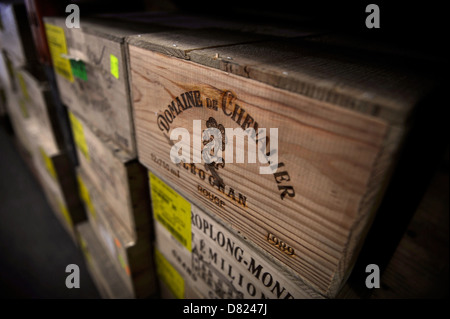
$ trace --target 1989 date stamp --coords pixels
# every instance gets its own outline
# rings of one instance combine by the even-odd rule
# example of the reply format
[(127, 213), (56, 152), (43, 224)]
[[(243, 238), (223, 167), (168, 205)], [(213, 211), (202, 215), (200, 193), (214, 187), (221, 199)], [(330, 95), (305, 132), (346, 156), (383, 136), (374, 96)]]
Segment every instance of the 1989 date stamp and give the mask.
[(288, 244), (281, 240), (271, 233), (268, 233), (266, 239), (268, 242), (276, 247), (281, 251), (287, 254), (288, 255), (293, 256), (295, 253), (294, 248), (288, 245)]

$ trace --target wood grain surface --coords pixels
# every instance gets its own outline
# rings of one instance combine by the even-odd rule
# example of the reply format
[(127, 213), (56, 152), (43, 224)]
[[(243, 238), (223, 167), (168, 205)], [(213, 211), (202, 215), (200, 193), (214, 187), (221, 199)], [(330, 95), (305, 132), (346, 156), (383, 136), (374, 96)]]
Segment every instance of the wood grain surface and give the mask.
[[(404, 130), (392, 128), (383, 120), (273, 87), (263, 83), (130, 45), (130, 57), (136, 130), (140, 161), (156, 173), (167, 179), (174, 187), (193, 200), (202, 208), (212, 211), (300, 274), (305, 281), (325, 295), (334, 295), (346, 277), (360, 241), (371, 220), (376, 201)], [(197, 164), (194, 170), (187, 164), (178, 166), (172, 163), (169, 153), (173, 142), (169, 141), (170, 133), (158, 127), (158, 116), (165, 113), (178, 96), (181, 102), (183, 92), (199, 91), (202, 106), (187, 108), (174, 116), (170, 129), (181, 127), (188, 130), (193, 139), (201, 137), (193, 135), (193, 120), (202, 120), (202, 130), (206, 127), (205, 122), (211, 117), (228, 129), (241, 126), (248, 115), (261, 128), (278, 128), (278, 149), (279, 175), (260, 175), (258, 165), (226, 163), (225, 168), (218, 171), (226, 186), (224, 190), (211, 183), (211, 174), (203, 164)], [(295, 250), (294, 256), (289, 256), (267, 242), (267, 234), (273, 234)], [(203, 194), (216, 196), (226, 204), (220, 208)], [(217, 101), (218, 109), (207, 108), (208, 101)]]
[[(152, 227), (151, 229), (150, 217), (147, 223), (141, 224), (136, 233), (136, 238), (133, 238), (123, 224), (112, 211), (100, 192), (96, 188), (86, 175), (78, 168), (78, 174), (87, 190), (89, 198), (90, 205), (85, 204), (86, 210), (89, 212), (88, 217), (93, 229), (103, 248), (109, 255), (118, 272), (126, 283), (128, 287), (133, 293), (135, 298), (147, 298), (153, 296), (156, 292), (156, 279), (153, 266), (153, 251), (151, 241)], [(93, 209), (91, 212), (90, 204)]]
[(93, 280), (103, 299), (132, 299), (133, 297), (132, 291), (130, 291), (113, 264), (109, 259), (107, 253), (97, 238), (89, 222), (85, 222), (77, 226), (78, 237), (80, 242), (80, 245), (84, 254), (87, 266)]
[(121, 149), (102, 133), (81, 120), (76, 113), (76, 116), (81, 124), (87, 150), (87, 154), (83, 153), (77, 144), (77, 151), (80, 167), (96, 188), (101, 192), (104, 199), (108, 204), (135, 241), (136, 237), (136, 229), (149, 222), (150, 202), (146, 170), (142, 165), (127, 152)]

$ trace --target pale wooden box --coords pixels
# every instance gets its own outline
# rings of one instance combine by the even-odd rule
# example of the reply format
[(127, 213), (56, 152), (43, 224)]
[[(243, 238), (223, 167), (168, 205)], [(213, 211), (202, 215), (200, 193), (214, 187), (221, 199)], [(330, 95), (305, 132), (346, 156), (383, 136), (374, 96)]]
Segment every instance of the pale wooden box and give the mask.
[(119, 148), (109, 139), (99, 131), (90, 126), (79, 117), (70, 111), (69, 116), (71, 120), (71, 126), (74, 133), (79, 163), (79, 167), (92, 183), (94, 187), (100, 191), (102, 196), (118, 219), (128, 233), (135, 239), (137, 230), (142, 227), (146, 228), (149, 222), (151, 211), (150, 197), (148, 191), (148, 184), (146, 168), (127, 152)]
[(85, 204), (85, 208), (88, 214), (89, 220), (96, 235), (102, 244), (103, 249), (107, 252), (112, 262), (115, 266), (118, 272), (135, 298), (146, 298), (153, 297), (157, 291), (156, 277), (154, 272), (153, 261), (153, 248), (151, 238), (153, 231), (151, 220), (151, 211), (147, 212), (149, 217), (146, 224), (141, 224), (135, 234), (131, 234), (112, 211), (99, 190), (97, 190), (87, 176), (86, 176), (79, 167), (77, 171), (82, 197)]
[[(298, 41), (278, 41), (231, 45), (216, 45), (216, 34), (195, 30), (181, 34), (176, 32), (128, 38), (135, 126), (139, 161), (179, 189), (202, 209), (218, 216), (260, 247), (298, 273), (305, 283), (322, 295), (332, 298), (336, 295), (349, 275), (387, 185), (416, 107), (434, 85), (434, 79), (415, 71), (414, 63), (408, 67), (373, 57), (362, 58), (338, 51), (330, 51), (319, 45)], [(203, 162), (199, 164), (174, 164), (169, 153), (180, 137), (172, 142), (169, 137), (174, 128), (185, 128), (190, 136), (190, 155), (200, 151), (202, 144), (200, 135), (209, 124), (228, 128), (278, 128), (278, 163), (271, 165), (278, 170), (272, 174), (259, 174), (260, 163), (247, 163), (247, 143), (243, 144), (246, 163), (230, 163), (212, 168)], [(194, 133), (193, 120), (201, 120), (201, 131)]]

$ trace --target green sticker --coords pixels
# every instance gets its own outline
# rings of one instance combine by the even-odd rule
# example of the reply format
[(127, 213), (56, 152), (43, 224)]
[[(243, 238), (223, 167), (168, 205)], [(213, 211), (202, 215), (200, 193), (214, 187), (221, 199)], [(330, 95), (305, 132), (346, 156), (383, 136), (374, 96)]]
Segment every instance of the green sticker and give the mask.
[(114, 77), (118, 79), (119, 77), (119, 63), (117, 57), (111, 54), (110, 57), (110, 69), (111, 73)]
[(87, 76), (86, 67), (84, 62), (80, 60), (78, 61), (71, 59), (70, 60), (71, 69), (73, 76), (74, 76), (85, 81), (87, 81)]

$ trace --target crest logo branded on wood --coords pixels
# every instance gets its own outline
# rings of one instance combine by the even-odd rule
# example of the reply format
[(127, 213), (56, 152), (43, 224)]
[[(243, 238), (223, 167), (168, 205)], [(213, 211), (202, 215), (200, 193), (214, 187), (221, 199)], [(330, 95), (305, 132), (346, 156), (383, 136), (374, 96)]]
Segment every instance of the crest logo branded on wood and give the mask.
[[(217, 216), (294, 271), (317, 292), (328, 297), (335, 297), (350, 272), (378, 207), (396, 161), (398, 152), (404, 141), (413, 110), (436, 82), (430, 78), (422, 78), (412, 70), (396, 64), (396, 59), (379, 64), (368, 58), (357, 60), (346, 51), (330, 53), (312, 39), (303, 41), (243, 40), (230, 33), (220, 32), (217, 38), (212, 30), (193, 30), (188, 32), (167, 32), (128, 38), (136, 139), (139, 159), (147, 168), (164, 179), (203, 210)], [(252, 130), (242, 144), (238, 142), (241, 137), (227, 135), (227, 130)], [(259, 152), (266, 157), (266, 162), (257, 164), (248, 159), (256, 159)], [(266, 138), (259, 138), (259, 128), (266, 128)], [(253, 141), (258, 153), (247, 152)], [(268, 169), (270, 174), (261, 174), (259, 169)], [(269, 129), (276, 128), (277, 139)], [(326, 37), (318, 37), (329, 45)]]
[[(130, 58), (133, 86), (135, 120), (140, 161), (150, 169), (181, 189), (203, 209), (213, 212), (298, 273), (320, 291), (326, 293), (347, 244), (347, 238), (371, 173), (371, 169), (383, 141), (386, 127), (382, 122), (338, 107), (230, 74), (203, 66), (162, 55), (130, 45)], [(172, 163), (170, 151), (175, 144), (169, 137), (174, 128), (185, 128), (192, 137), (192, 154), (200, 154), (202, 143), (202, 129), (206, 129), (209, 118), (226, 128), (278, 128), (278, 163), (274, 174), (259, 174), (259, 165), (248, 163), (197, 163)], [(201, 120), (201, 130), (194, 130), (193, 120)], [(249, 137), (241, 147), (244, 154), (248, 148)], [(270, 136), (265, 151), (272, 150)], [(295, 254), (285, 253), (288, 246)], [(277, 238), (279, 243), (275, 243), (270, 238)], [(181, 138), (179, 146), (184, 145)]]

